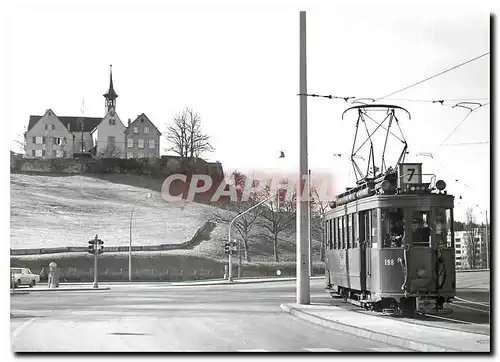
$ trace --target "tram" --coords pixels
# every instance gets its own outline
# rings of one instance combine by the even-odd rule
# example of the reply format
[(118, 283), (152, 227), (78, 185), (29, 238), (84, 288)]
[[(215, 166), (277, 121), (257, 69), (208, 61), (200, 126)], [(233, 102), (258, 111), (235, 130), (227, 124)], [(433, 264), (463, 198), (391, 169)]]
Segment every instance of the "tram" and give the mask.
[[(333, 296), (342, 296), (344, 300), (368, 309), (394, 315), (412, 316), (424, 307), (442, 310), (444, 303), (452, 302), (456, 291), (453, 221), (454, 196), (447, 194), (444, 180), (437, 180), (435, 175), (423, 173), (422, 163), (404, 163), (407, 146), (403, 136), (403, 150), (394, 166), (387, 166), (383, 152), (380, 167), (375, 166), (375, 152), (371, 134), (367, 129), (369, 150), (368, 163), (370, 168), (363, 174), (356, 161), (355, 146), (351, 155), (351, 160), (358, 179), (356, 186), (338, 195), (330, 203), (330, 209), (325, 215), (326, 242), (325, 261), (325, 288)], [(384, 152), (386, 148), (391, 125), (398, 122), (395, 111), (406, 109), (389, 105), (364, 105), (348, 108), (358, 110), (356, 129), (365, 121), (369, 111), (386, 110), (388, 127), (377, 127), (386, 130)], [(356, 130), (355, 145), (358, 134)]]

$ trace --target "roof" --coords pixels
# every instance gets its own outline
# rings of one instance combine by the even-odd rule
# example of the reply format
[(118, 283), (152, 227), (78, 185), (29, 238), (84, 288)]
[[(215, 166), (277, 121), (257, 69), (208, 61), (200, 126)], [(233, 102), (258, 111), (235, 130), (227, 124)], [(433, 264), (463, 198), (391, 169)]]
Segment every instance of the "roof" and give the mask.
[(131, 121), (130, 127), (129, 125), (126, 129), (126, 133), (127, 132), (129, 131), (131, 126), (141, 118), (144, 118), (151, 123), (151, 125), (155, 128), (159, 135), (160, 137), (162, 134), (154, 124), (145, 114), (146, 113), (141, 113), (132, 123)]
[(112, 75), (112, 66), (110, 66), (110, 84), (108, 92), (105, 94), (104, 95), (105, 98), (110, 99), (116, 99), (118, 96), (114, 90), (113, 86)]
[[(83, 121), (83, 132), (90, 132), (101, 122), (102, 118), (90, 117), (72, 117), (60, 116), (56, 117), (63, 123), (66, 128), (68, 128), (68, 124), (70, 124), (70, 132), (77, 131), (81, 131), (80, 121)], [(28, 127), (28, 131), (37, 123), (39, 119), (43, 117), (43, 116), (34, 115), (30, 115), (29, 123)]]

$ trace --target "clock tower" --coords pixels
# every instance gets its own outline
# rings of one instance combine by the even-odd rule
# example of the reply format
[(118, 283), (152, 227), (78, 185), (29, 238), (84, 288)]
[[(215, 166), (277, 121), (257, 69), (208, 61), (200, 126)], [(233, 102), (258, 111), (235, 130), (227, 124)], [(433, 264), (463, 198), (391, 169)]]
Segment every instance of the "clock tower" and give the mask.
[(109, 113), (110, 112), (116, 112), (116, 99), (118, 96), (114, 90), (113, 86), (112, 73), (112, 65), (110, 65), (110, 83), (108, 93), (104, 94), (105, 100), (105, 115)]

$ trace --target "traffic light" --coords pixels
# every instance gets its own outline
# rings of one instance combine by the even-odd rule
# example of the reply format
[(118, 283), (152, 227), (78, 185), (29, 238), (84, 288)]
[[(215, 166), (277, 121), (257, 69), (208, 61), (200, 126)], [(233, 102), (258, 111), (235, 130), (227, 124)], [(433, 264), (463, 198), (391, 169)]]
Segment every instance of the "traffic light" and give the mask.
[(225, 243), (225, 254), (229, 254), (230, 252), (230, 243)]
[(88, 251), (89, 253), (94, 255), (95, 254), (96, 246), (96, 240), (94, 239), (92, 239), (88, 241), (89, 245), (88, 247)]
[(97, 254), (102, 254), (104, 251), (104, 245), (103, 247), (104, 241), (102, 240), (97, 238), (97, 236), (96, 234), (96, 238), (92, 239), (88, 241), (89, 245), (88, 248), (88, 252), (93, 255)]

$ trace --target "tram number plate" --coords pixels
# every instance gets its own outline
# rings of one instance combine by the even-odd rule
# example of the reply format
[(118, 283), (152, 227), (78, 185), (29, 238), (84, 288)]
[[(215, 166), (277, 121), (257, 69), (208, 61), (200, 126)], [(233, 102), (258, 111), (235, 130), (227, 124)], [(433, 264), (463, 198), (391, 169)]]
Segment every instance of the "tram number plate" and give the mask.
[(387, 266), (394, 266), (395, 264), (395, 260), (391, 258), (392, 259), (384, 259), (384, 265)]

